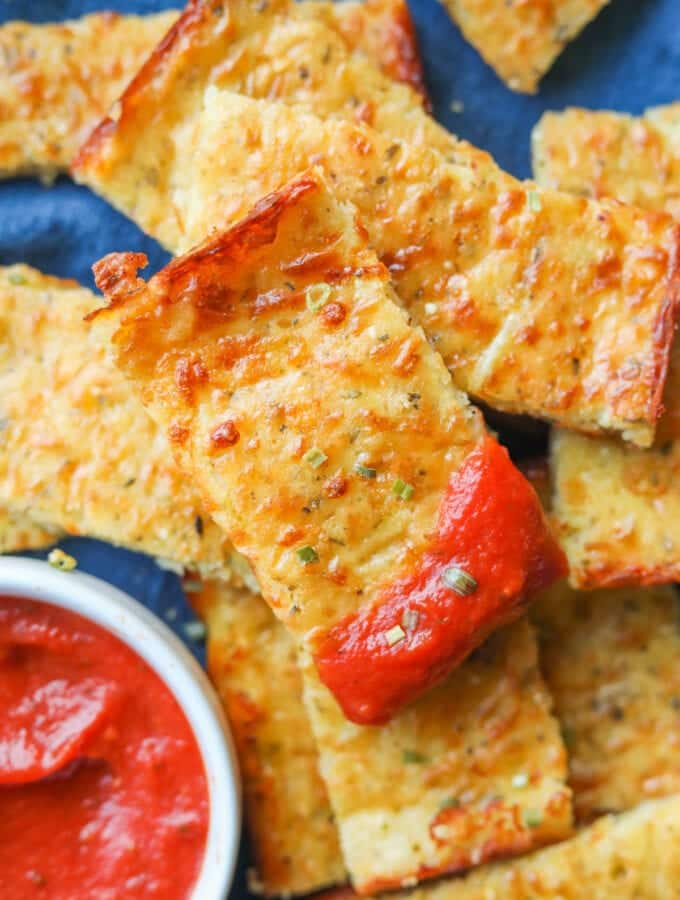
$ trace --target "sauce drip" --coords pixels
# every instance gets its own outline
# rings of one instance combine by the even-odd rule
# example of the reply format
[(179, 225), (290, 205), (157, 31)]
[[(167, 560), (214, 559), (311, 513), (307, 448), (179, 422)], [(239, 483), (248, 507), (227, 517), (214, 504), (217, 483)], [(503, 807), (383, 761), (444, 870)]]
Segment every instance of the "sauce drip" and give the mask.
[[(320, 678), (330, 689), (351, 721), (364, 725), (385, 723), (403, 706), (443, 678), (495, 629), (521, 616), (528, 596), (566, 574), (566, 560), (546, 526), (540, 502), (532, 486), (510, 461), (507, 451), (489, 436), (470, 453), (459, 470), (452, 475), (440, 508), (435, 536), (414, 571), (404, 574), (383, 589), (377, 603), (343, 619), (323, 637), (314, 655)], [(469, 574), (477, 585), (469, 595), (460, 595), (446, 583), (445, 572), (452, 567)]]

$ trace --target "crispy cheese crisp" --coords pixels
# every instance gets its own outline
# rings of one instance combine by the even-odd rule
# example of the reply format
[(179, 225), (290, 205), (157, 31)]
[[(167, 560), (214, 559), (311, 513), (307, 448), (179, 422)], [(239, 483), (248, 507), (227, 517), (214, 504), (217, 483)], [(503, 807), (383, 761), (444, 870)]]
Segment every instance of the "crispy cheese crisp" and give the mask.
[(579, 821), (588, 821), (606, 812), (621, 812), (645, 800), (680, 792), (680, 767), (675, 750), (680, 744), (680, 641), (677, 597), (672, 587), (630, 588), (578, 593), (564, 583), (551, 587), (532, 607), (532, 619), (539, 628), (542, 667), (567, 744), (575, 812)]
[[(35, 174), (48, 182), (69, 167), (77, 149), (116, 100), (179, 15), (173, 11), (147, 16), (124, 16), (110, 12), (90, 14), (80, 19), (56, 24), (39, 25), (13, 21), (0, 27), (0, 53), (6, 65), (0, 72), (0, 178), (21, 174)], [(340, 33), (349, 48), (361, 51), (395, 80), (406, 82), (425, 97), (425, 84), (415, 31), (405, 0), (368, 0), (364, 2), (329, 3), (321, 1), (305, 3), (300, 12), (307, 18), (323, 22)]]
[(345, 870), (326, 789), (318, 770), (318, 754), (302, 698), (302, 679), (297, 665), (295, 644), (289, 633), (273, 615), (260, 596), (218, 581), (205, 581), (200, 591), (189, 596), (208, 627), (207, 668), (228, 714), (238, 752), (243, 783), (245, 809), (257, 875), (251, 887), (270, 896), (308, 893), (346, 880)]
[[(171, 440), (181, 464), (209, 501), (214, 516), (253, 566), (265, 598), (313, 654), (321, 676), (352, 721), (375, 724), (386, 720), (456, 665), (495, 628), (520, 616), (526, 595), (564, 572), (562, 556), (546, 528), (537, 496), (496, 442), (485, 434), (481, 417), (453, 385), (442, 360), (396, 304), (387, 272), (367, 246), (350, 204), (338, 204), (317, 170), (312, 170), (261, 201), (243, 221), (172, 263), (146, 284), (135, 273), (147, 261), (139, 254), (111, 254), (95, 266), (96, 279), (120, 325), (113, 339), (119, 365), (143, 393), (145, 402)], [(417, 626), (404, 625), (416, 611)]]
[(422, 879), (475, 866), (495, 858), (519, 854), (546, 843), (565, 838), (571, 834), (570, 791), (565, 787), (566, 757), (556, 720), (551, 717), (551, 702), (537, 667), (537, 649), (534, 635), (526, 620), (497, 632), (448, 679), (381, 728), (348, 724), (335, 700), (319, 680), (309, 657), (304, 665), (306, 701), (320, 751), (321, 767), (335, 812), (345, 858), (355, 889), (363, 893), (410, 885)]
[[(676, 311), (678, 227), (672, 219), (535, 189), (501, 172), (486, 155), (456, 140), (424, 113), (414, 92), (389, 80), (357, 54), (348, 56), (337, 34), (295, 12), (269, 4), (267, 10), (234, 0), (228, 5), (232, 40), (227, 50), (213, 8), (198, 4), (180, 20), (162, 54), (157, 53), (124, 96), (118, 121), (106, 120), (81, 151), (75, 165), (76, 176), (100, 192), (176, 253), (201, 241), (211, 227), (238, 220), (264, 194), (278, 187), (312, 164), (323, 163), (341, 197), (357, 203), (374, 247), (392, 272), (402, 302), (432, 338), (460, 386), (492, 407), (548, 419), (591, 432), (614, 431), (643, 446), (652, 442)], [(294, 104), (249, 103), (224, 89)], [(329, 119), (323, 123), (299, 106)], [(631, 303), (637, 308), (634, 320), (627, 313)], [(146, 127), (152, 115), (158, 127)]]
[(23, 517), (47, 530), (94, 537), (170, 560), (176, 564), (230, 577), (231, 546), (204, 510), (198, 496), (178, 470), (166, 440), (82, 319), (96, 307), (99, 299), (73, 282), (50, 277), (23, 265), (0, 269), (0, 415), (3, 427), (0, 449), (0, 506), (17, 521)]
[(177, 13), (170, 11), (150, 16), (124, 16), (110, 12), (92, 14), (77, 20), (45, 25), (14, 21), (0, 27), (0, 58), (4, 61), (0, 71), (0, 177), (23, 174), (36, 174), (49, 181), (67, 169), (78, 147), (124, 89), (143, 61), (177, 17)]
[[(676, 796), (643, 804), (634, 810), (619, 816), (608, 816), (600, 819), (571, 839), (515, 860), (485, 866), (463, 878), (447, 879), (406, 894), (394, 894), (395, 900), (529, 900), (665, 900), (677, 900), (680, 896), (680, 859), (677, 848), (680, 837), (680, 797)], [(351, 893), (347, 890), (323, 893), (322, 900), (349, 900)]]
[(547, 3), (542, 0), (524, 0), (520, 2), (504, 2), (500, 0), (442, 0), (443, 4), (466, 38), (507, 85), (513, 90), (526, 93), (536, 93), (539, 82), (568, 43), (573, 40), (610, 0), (551, 0)]
[[(676, 526), (680, 512), (680, 490), (677, 486), (680, 466), (680, 343), (675, 339), (663, 400), (665, 413), (660, 420), (653, 450), (640, 451), (612, 440), (594, 439), (561, 431), (552, 438), (551, 464), (554, 487), (553, 507), (570, 564), (572, 583), (581, 587), (664, 582), (680, 579), (680, 532)], [(680, 214), (680, 103), (648, 111), (641, 119), (613, 113), (571, 109), (562, 114), (546, 114), (533, 133), (534, 172), (542, 183), (588, 196), (608, 195), (655, 210)]]

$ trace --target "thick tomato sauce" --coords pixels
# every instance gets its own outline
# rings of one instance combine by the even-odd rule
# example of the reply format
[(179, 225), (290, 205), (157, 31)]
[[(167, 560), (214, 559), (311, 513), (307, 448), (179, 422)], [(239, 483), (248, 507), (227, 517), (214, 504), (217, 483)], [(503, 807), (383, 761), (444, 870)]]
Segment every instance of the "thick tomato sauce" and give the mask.
[(209, 815), (207, 783), (198, 747), (186, 718), (166, 686), (138, 655), (106, 631), (73, 613), (37, 601), (0, 596), (0, 898), (48, 898), (52, 900), (113, 900), (157, 897), (166, 900), (188, 898), (199, 871), (206, 842)]
[[(439, 512), (436, 532), (418, 567), (385, 587), (377, 603), (342, 620), (325, 635), (314, 656), (321, 679), (334, 694), (349, 719), (360, 724), (379, 724), (388, 720), (404, 705), (449, 673), (494, 629), (517, 618), (524, 610), (527, 596), (566, 574), (566, 560), (547, 528), (538, 497), (529, 483), (510, 461), (507, 451), (489, 436), (473, 451), (451, 478)], [(472, 575), (478, 586), (469, 596), (461, 596), (446, 585), (443, 575), (453, 565)]]

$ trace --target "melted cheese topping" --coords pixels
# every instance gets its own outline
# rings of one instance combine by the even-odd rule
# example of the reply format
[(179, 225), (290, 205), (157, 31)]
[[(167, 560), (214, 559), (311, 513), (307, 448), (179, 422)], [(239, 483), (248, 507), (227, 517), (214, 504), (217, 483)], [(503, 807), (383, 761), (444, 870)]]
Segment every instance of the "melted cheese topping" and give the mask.
[(207, 668), (228, 714), (237, 747), (243, 782), (245, 811), (258, 879), (250, 887), (267, 895), (305, 894), (345, 880), (345, 869), (325, 786), (319, 773), (317, 750), (302, 699), (302, 683), (293, 639), (260, 597), (213, 580), (189, 596), (208, 626)]
[(444, 682), (382, 727), (364, 727), (348, 723), (329, 691), (321, 684), (308, 657), (303, 657), (306, 701), (319, 748), (321, 763), (339, 829), (345, 859), (355, 888), (362, 893), (408, 885), (443, 873), (466, 869), (494, 858), (522, 853), (532, 848), (567, 837), (571, 831), (570, 794), (565, 786), (566, 756), (557, 725), (550, 712), (551, 703), (537, 667), (537, 650), (534, 636), (526, 620), (498, 632)]
[[(593, 432), (614, 431), (643, 446), (652, 441), (675, 314), (677, 229), (672, 220), (606, 203), (598, 204), (525, 186), (498, 170), (488, 156), (456, 140), (426, 115), (413, 92), (388, 80), (363, 59), (347, 55), (339, 38), (322, 25), (304, 20), (280, 0), (263, 12), (245, 0), (230, 5), (231, 40), (226, 48), (218, 16), (182, 21), (164, 54), (155, 58), (122, 102), (121, 118), (103, 123), (78, 158), (74, 172), (177, 253), (202, 240), (212, 227), (238, 220), (262, 196), (313, 164), (323, 163), (341, 198), (357, 203), (373, 246), (391, 270), (402, 303), (424, 328), (449, 366), (459, 385), (491, 406), (511, 412), (522, 412)], [(250, 103), (230, 92), (275, 99), (284, 103)], [(500, 355), (484, 355), (503, 327)], [(301, 108), (328, 118), (324, 123)]]
[(680, 792), (680, 776), (673, 749), (680, 744), (680, 637), (677, 624), (677, 598), (672, 587), (637, 588), (581, 593), (562, 584), (549, 589), (532, 607), (532, 619), (539, 628), (542, 669), (555, 703), (555, 711), (561, 723), (569, 755), (569, 781), (574, 793), (575, 814), (582, 823), (606, 812), (621, 812), (649, 799)]
[(25, 266), (13, 266), (0, 271), (0, 327), (3, 337), (0, 353), (0, 417), (4, 425), (0, 456), (0, 505), (16, 519), (34, 522), (50, 532), (88, 535), (171, 560), (174, 564), (230, 576), (231, 546), (206, 513), (202, 503), (175, 466), (167, 442), (82, 320), (97, 305), (96, 296), (72, 282), (49, 277)]
[(0, 27), (0, 57), (4, 61), (0, 72), (0, 178), (21, 174), (36, 174), (48, 181), (67, 169), (78, 147), (120, 94), (157, 42), (177, 18), (177, 13), (171, 11), (151, 16), (124, 16), (108, 12), (89, 15), (77, 20), (45, 25), (35, 25), (24, 22), (10, 22)]
[[(47, 182), (67, 170), (80, 145), (107, 112), (179, 15), (173, 11), (147, 16), (127, 16), (104, 12), (57, 24), (39, 25), (12, 21), (0, 27), (0, 54), (5, 64), (0, 72), (0, 178), (23, 174), (37, 175)], [(324, 23), (341, 34), (347, 46), (363, 53), (393, 78), (408, 84), (425, 96), (424, 78), (414, 29), (405, 0), (373, 0), (335, 4), (321, 1), (305, 3), (301, 10), (303, 17)]]
[[(602, 818), (569, 840), (514, 861), (485, 866), (465, 878), (445, 880), (409, 893), (394, 895), (396, 900), (533, 900), (537, 898), (571, 900), (677, 900), (680, 866), (677, 845), (680, 838), (680, 797), (646, 803), (626, 814)], [(323, 900), (350, 900), (346, 891), (323, 895)]]
[(564, 48), (597, 14), (610, 0), (525, 0), (521, 2), (500, 2), (496, 0), (442, 0), (443, 4), (460, 28), (466, 38), (511, 89), (527, 93), (535, 93), (540, 80)]
[[(450, 477), (484, 435), (481, 418), (454, 386), (442, 361), (395, 303), (387, 272), (367, 248), (355, 226), (352, 208), (335, 202), (317, 173), (309, 173), (266, 199), (243, 222), (169, 266), (146, 285), (134, 275), (143, 260), (134, 255), (109, 257), (97, 265), (97, 280), (121, 322), (115, 337), (119, 364), (142, 389), (150, 410), (169, 435), (179, 459), (210, 501), (212, 513), (252, 564), (268, 601), (293, 630), (315, 644), (334, 623), (361, 607), (374, 605), (383, 587), (416, 562), (429, 542)], [(394, 494), (398, 479), (414, 488), (408, 501)]]
[[(673, 581), (680, 577), (680, 493), (678, 477), (680, 466), (680, 345), (676, 338), (663, 397), (665, 413), (659, 422), (654, 448), (644, 452), (612, 441), (598, 440), (560, 431), (553, 439), (551, 457), (554, 492), (553, 507), (570, 565), (572, 582), (580, 587)], [(680, 213), (680, 103), (654, 109), (638, 119), (614, 113), (571, 109), (562, 114), (546, 114), (533, 133), (535, 173), (542, 183), (581, 194), (595, 196), (608, 195), (655, 210)]]

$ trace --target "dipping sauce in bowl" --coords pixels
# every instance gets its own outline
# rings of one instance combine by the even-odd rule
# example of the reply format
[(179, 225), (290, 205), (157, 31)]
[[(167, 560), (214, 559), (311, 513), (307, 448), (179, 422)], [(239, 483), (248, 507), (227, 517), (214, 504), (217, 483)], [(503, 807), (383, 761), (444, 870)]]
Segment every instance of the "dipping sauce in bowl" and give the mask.
[(24, 597), (0, 596), (0, 896), (15, 899), (48, 897), (52, 900), (160, 898), (164, 900), (183, 900), (191, 896), (203, 862), (210, 819), (209, 790), (201, 754), (189, 722), (167, 685), (136, 652), (108, 631), (69, 610)]

